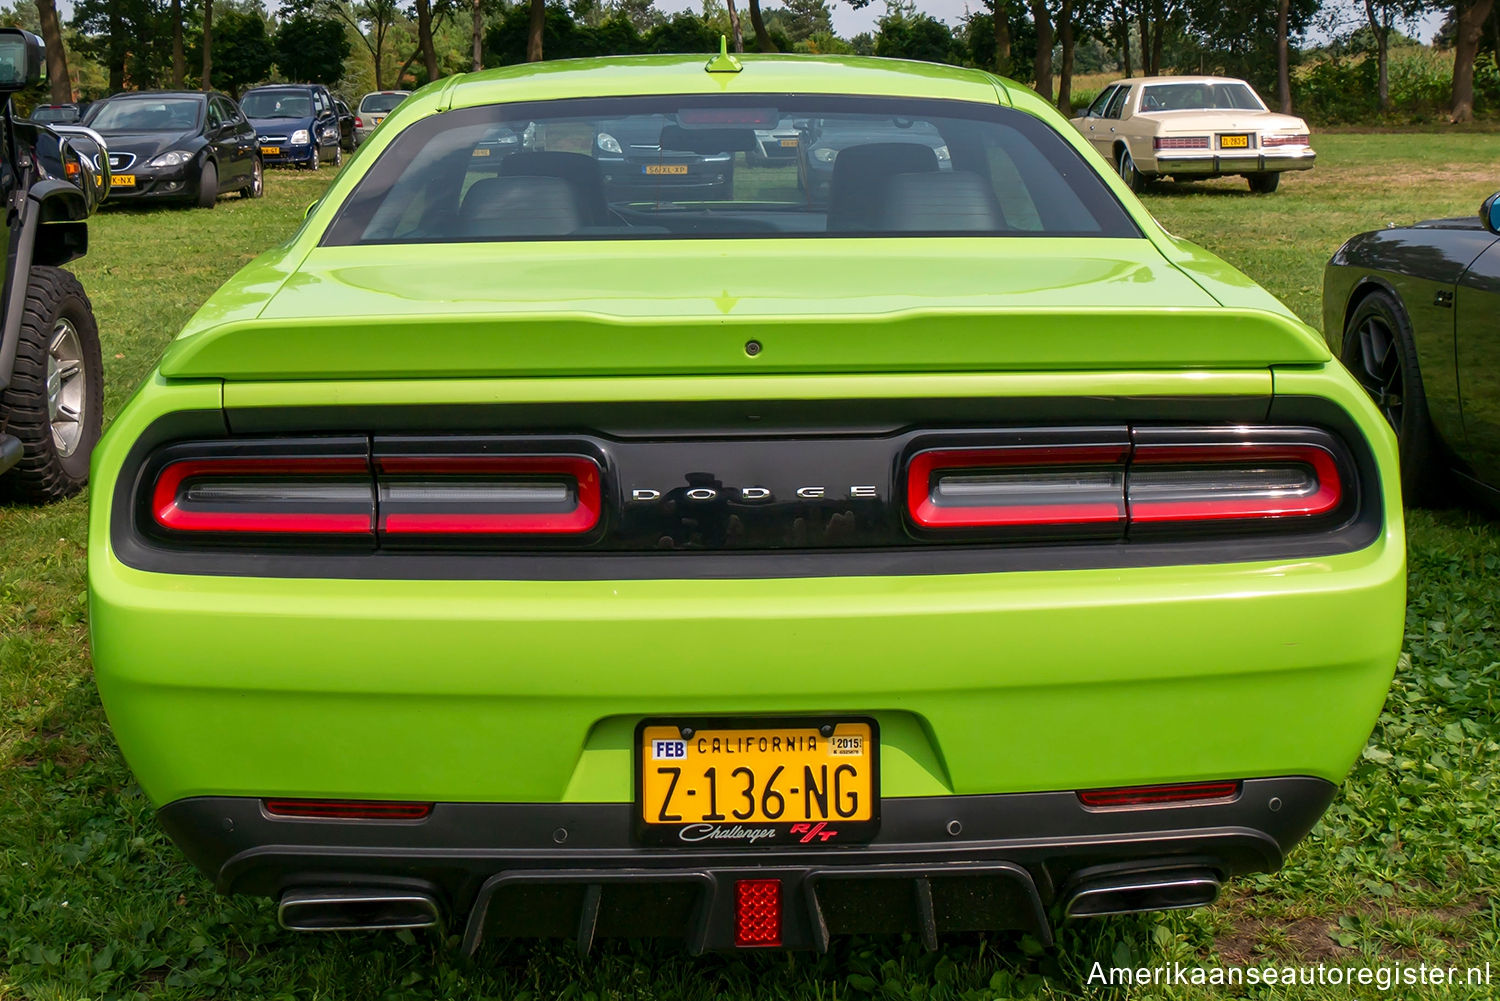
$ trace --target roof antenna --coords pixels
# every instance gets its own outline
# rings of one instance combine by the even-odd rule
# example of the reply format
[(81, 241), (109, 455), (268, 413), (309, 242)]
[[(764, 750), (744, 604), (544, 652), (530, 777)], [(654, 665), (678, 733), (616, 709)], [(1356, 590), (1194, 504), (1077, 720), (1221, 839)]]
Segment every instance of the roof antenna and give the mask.
[(728, 52), (728, 46), (727, 37), (721, 34), (721, 49), (719, 54), (708, 61), (705, 66), (705, 71), (711, 73), (739, 73), (743, 68), (742, 63)]

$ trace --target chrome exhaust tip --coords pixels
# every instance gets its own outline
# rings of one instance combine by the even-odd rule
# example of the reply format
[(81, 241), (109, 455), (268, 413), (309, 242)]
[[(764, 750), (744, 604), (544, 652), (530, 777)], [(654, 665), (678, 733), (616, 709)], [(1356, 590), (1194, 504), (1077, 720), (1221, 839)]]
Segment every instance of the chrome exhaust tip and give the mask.
[(1071, 891), (1064, 909), (1065, 917), (1089, 917), (1191, 908), (1210, 905), (1217, 899), (1221, 884), (1218, 875), (1210, 869), (1180, 869), (1117, 874), (1083, 880)]
[(308, 889), (288, 890), (279, 898), (278, 921), (283, 928), (295, 931), (351, 931), (413, 929), (436, 926), (440, 920), (440, 911), (434, 898), (422, 893), (358, 888), (352, 889)]

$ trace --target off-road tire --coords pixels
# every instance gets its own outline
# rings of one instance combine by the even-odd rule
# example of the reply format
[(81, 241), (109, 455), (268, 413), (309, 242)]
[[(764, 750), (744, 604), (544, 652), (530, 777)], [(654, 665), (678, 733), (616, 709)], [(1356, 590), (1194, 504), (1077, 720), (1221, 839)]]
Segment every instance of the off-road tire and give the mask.
[[(81, 284), (71, 273), (54, 267), (33, 266), (24, 306), (15, 366), (10, 385), (0, 395), (0, 432), (20, 438), (24, 450), (19, 464), (0, 476), (0, 501), (50, 502), (75, 494), (88, 480), (90, 454), (101, 433), (103, 382), (99, 334), (91, 305)], [(82, 350), (84, 389), (80, 440), (70, 456), (61, 456), (54, 439), (48, 403), (48, 361), (54, 329), (63, 318), (72, 324)]]
[(1247, 179), (1251, 192), (1257, 194), (1270, 194), (1275, 192), (1278, 188), (1280, 176), (1280, 172), (1263, 172), (1247, 175)]
[(218, 193), (218, 172), (215, 164), (207, 161), (201, 171), (197, 202), (197, 206), (201, 208), (212, 209), (216, 204)]

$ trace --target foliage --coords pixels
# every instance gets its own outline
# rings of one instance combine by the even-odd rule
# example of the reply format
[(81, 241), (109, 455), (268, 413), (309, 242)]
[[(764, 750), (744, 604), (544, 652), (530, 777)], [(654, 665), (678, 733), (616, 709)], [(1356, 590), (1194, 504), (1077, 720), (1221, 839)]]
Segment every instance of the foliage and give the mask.
[[(1308, 64), (1293, 78), (1294, 101), (1300, 113), (1317, 124), (1335, 124), (1380, 121), (1376, 83), (1377, 65), (1373, 56), (1344, 57), (1331, 54)], [(1448, 111), (1451, 100), (1453, 56), (1418, 46), (1391, 48), (1389, 59), (1391, 110), (1386, 119), (1396, 124), (1441, 119)], [(1500, 114), (1500, 71), (1492, 54), (1484, 51), (1475, 62), (1475, 112), (1482, 116)]]
[(276, 64), (281, 76), (289, 80), (330, 84), (336, 82), (343, 73), (343, 65), (351, 50), (351, 44), (344, 25), (334, 20), (297, 13), (282, 23), (276, 30), (273, 43)]
[[(241, 91), (247, 87), (264, 81), (269, 77), (275, 58), (275, 51), (266, 29), (266, 21), (259, 12), (231, 8), (220, 11), (216, 7), (213, 20), (211, 80), (213, 87), (225, 91), (237, 100)], [(188, 65), (202, 65), (202, 45), (200, 36), (193, 39), (189, 47)]]
[[(543, 49), (549, 59), (575, 58), (607, 54), (670, 53), (710, 53), (718, 50), (721, 32), (699, 15), (688, 12), (677, 13), (656, 23), (646, 32), (640, 33), (632, 21), (614, 13), (596, 27), (576, 21), (569, 10), (559, 2), (547, 5), (543, 36)], [(497, 23), (491, 26), (485, 37), (486, 66), (508, 65), (525, 61), (529, 14), (527, 5), (517, 4), (506, 9)]]
[(953, 62), (954, 39), (951, 28), (927, 14), (918, 12), (914, 4), (903, 0), (888, 0), (885, 16), (880, 19), (875, 51), (876, 56), (921, 60), (931, 62)]

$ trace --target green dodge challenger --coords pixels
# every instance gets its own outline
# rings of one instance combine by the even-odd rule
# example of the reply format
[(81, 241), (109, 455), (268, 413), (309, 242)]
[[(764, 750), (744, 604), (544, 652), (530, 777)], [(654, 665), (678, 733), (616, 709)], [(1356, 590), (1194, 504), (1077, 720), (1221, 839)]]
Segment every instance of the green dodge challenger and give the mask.
[[(1394, 671), (1404, 622), (1404, 544), (1394, 435), (1317, 334), (1232, 267), (1164, 231), (1062, 117), (1028, 90), (978, 71), (880, 59), (635, 57), (518, 66), (435, 82), (393, 110), (287, 243), (255, 260), (204, 304), (95, 452), (89, 582), (97, 681), (120, 746), (175, 842), (224, 891), (272, 896), (288, 929), (445, 927), (471, 949), (494, 936), (677, 936), (691, 949), (823, 948), (842, 934), (1024, 930), (1046, 941), (1063, 918), (1207, 904), (1232, 875), (1276, 869), (1325, 809), (1368, 736)], [(836, 134), (826, 184), (747, 154), (781, 122), (799, 137)]]

